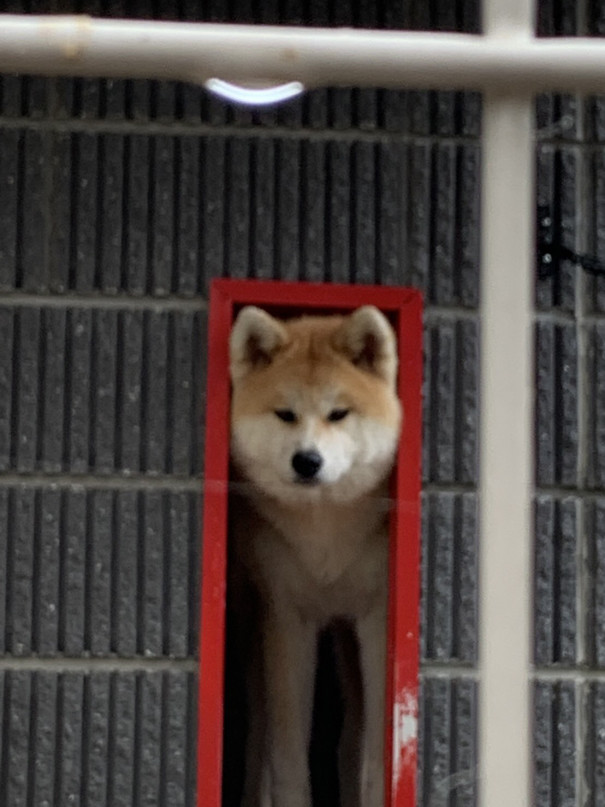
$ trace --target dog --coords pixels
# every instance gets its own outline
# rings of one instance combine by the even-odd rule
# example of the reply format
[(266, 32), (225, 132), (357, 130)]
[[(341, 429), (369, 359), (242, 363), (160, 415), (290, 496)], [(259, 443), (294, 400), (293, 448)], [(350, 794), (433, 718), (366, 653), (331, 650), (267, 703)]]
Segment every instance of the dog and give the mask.
[(342, 807), (384, 807), (384, 732), (386, 648), (389, 480), (398, 444), (403, 412), (396, 394), (397, 348), (394, 331), (383, 314), (372, 306), (364, 306), (347, 315), (306, 316), (282, 321), (255, 306), (243, 307), (235, 321), (230, 335), (231, 417), (231, 458), (235, 499), (230, 505), (231, 591), (247, 591), (247, 605), (239, 608), (240, 636), (246, 648), (247, 734), (243, 807), (313, 807), (308, 758), (319, 634), (331, 624), (347, 623), (356, 639), (361, 701), (361, 718), (347, 717), (347, 697), (356, 691), (346, 674), (346, 645), (337, 650), (337, 667), (343, 675), (345, 714), (339, 752), (340, 799)]

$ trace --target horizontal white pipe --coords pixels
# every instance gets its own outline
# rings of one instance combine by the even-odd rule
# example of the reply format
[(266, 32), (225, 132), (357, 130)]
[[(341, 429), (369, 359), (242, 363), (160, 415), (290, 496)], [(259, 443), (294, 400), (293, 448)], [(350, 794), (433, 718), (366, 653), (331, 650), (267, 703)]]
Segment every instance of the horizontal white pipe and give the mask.
[(483, 35), (260, 26), (97, 19), (81, 16), (0, 15), (0, 72), (104, 77), (174, 79), (202, 83), (213, 77), (243, 83), (256, 79), (263, 82), (301, 81), (307, 88), (331, 86), (376, 86), (392, 88), (418, 88), (543, 91), (550, 90), (597, 92), (605, 91), (605, 41), (586, 38), (537, 39), (502, 27), (496, 35)]

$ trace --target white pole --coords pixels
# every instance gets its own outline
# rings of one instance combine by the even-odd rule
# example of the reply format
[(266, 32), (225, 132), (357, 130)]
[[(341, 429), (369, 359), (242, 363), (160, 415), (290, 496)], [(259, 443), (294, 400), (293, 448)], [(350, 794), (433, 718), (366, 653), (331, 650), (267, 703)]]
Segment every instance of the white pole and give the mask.
[[(480, 456), (480, 581), (479, 804), (483, 807), (531, 807), (532, 751), (530, 724), (531, 560), (532, 533), (531, 518), (533, 463), (533, 374), (532, 300), (535, 257), (532, 241), (535, 213), (533, 139), (534, 100), (529, 91), (496, 89), (484, 95), (482, 172), (481, 391)], [(484, 0), (484, 22), (487, 35), (508, 36), (510, 50), (531, 45), (534, 24), (532, 0)]]
[(605, 42), (589, 38), (523, 39), (510, 23), (514, 18), (514, 0), (507, 5), (504, 25), (490, 28), (487, 35), (283, 27), (98, 19), (62, 16), (0, 15), (0, 71), (52, 75), (171, 79), (203, 83), (212, 78), (245, 83), (256, 80), (265, 83), (300, 81), (307, 87), (345, 86), (399, 88), (470, 89), (534, 92), (556, 90), (604, 92), (605, 84)]

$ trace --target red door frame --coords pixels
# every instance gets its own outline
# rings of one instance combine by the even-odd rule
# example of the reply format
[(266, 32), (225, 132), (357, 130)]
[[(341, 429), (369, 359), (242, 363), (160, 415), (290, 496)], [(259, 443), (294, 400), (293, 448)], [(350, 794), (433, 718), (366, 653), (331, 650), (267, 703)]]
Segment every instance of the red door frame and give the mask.
[(230, 397), (228, 343), (234, 311), (248, 303), (281, 310), (346, 312), (370, 303), (387, 315), (396, 329), (399, 353), (398, 393), (404, 409), (404, 423), (392, 482), (394, 501), (390, 526), (389, 600), (385, 748), (393, 750), (385, 759), (386, 794), (385, 807), (415, 807), (416, 775), (419, 638), (419, 570), (422, 354), (422, 298), (416, 289), (392, 287), (219, 279), (211, 283), (208, 330), (208, 360), (202, 553), (199, 698), (198, 702), (197, 807), (221, 807), (223, 720), (223, 697), (229, 442), (229, 403)]

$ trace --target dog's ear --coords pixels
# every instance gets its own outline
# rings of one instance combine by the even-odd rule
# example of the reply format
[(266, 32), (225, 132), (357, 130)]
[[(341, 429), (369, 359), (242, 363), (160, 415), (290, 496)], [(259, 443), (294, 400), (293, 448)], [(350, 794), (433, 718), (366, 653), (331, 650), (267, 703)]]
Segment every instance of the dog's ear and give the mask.
[(232, 328), (230, 339), (230, 371), (232, 380), (237, 380), (243, 377), (253, 369), (266, 366), (270, 363), (274, 355), (286, 341), (286, 331), (280, 322), (262, 310), (254, 306), (247, 306), (240, 311)]
[(398, 360), (395, 335), (391, 326), (384, 315), (375, 306), (363, 306), (347, 317), (337, 333), (337, 348), (346, 355), (353, 364), (381, 378), (389, 384), (395, 386)]

